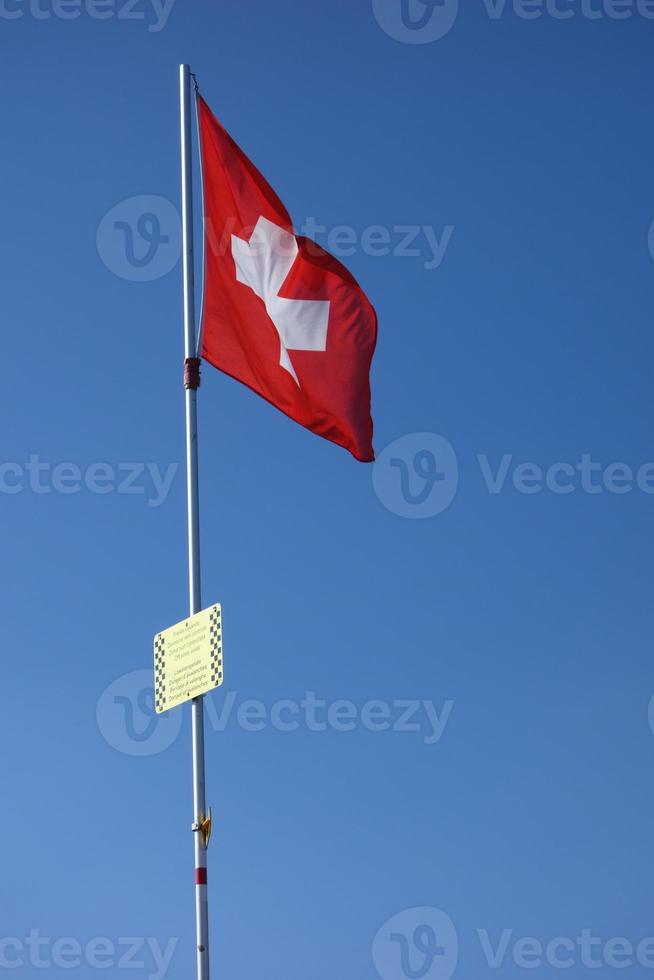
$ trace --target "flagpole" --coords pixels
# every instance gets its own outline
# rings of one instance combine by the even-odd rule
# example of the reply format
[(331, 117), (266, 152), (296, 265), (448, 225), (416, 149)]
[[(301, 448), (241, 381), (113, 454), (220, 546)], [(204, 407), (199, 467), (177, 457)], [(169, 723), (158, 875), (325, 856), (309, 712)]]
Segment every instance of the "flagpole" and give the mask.
[[(197, 417), (197, 390), (200, 380), (200, 363), (197, 359), (194, 282), (192, 180), (191, 106), (191, 73), (188, 65), (179, 65), (180, 99), (182, 222), (184, 318), (184, 347), (185, 353), (184, 376), (186, 418), (186, 454), (188, 533), (189, 599), (190, 616), (201, 610)], [(197, 980), (209, 980), (209, 952), (207, 870), (206, 852), (210, 828), (207, 817), (205, 787), (204, 707), (202, 696), (191, 702), (194, 816), (192, 828), (194, 833)]]

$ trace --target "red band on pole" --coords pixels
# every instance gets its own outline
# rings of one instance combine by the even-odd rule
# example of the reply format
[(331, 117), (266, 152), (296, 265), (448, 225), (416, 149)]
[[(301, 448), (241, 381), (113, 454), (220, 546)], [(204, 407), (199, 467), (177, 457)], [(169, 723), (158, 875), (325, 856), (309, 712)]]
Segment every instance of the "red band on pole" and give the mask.
[(195, 875), (195, 885), (207, 885), (207, 868), (196, 868)]

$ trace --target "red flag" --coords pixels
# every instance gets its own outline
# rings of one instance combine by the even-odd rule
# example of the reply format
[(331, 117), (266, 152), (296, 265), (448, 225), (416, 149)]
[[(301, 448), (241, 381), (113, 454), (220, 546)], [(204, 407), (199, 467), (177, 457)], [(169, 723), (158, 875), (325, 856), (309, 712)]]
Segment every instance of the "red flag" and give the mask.
[(369, 374), (377, 330), (376, 312), (354, 278), (336, 259), (311, 240), (295, 234), (289, 215), (276, 193), (198, 97), (205, 200), (205, 292), (202, 331), (202, 356), (217, 368), (245, 384), (304, 427), (346, 448), (360, 461), (373, 461)]

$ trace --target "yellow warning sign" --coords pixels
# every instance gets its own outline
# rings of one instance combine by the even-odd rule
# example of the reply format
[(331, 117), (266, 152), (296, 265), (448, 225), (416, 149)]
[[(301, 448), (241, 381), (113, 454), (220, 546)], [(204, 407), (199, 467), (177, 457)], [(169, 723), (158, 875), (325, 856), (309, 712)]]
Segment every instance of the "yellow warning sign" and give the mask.
[(216, 604), (156, 635), (154, 639), (154, 676), (155, 710), (160, 713), (219, 687), (223, 681), (222, 628), (221, 605)]

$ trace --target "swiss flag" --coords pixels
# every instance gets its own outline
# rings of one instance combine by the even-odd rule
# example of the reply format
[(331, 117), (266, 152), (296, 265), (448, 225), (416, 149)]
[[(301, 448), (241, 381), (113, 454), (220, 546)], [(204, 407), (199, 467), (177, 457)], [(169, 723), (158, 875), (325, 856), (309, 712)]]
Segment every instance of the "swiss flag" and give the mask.
[(373, 461), (369, 374), (377, 330), (376, 312), (354, 278), (336, 259), (311, 240), (295, 234), (289, 214), (275, 192), (215, 118), (202, 98), (198, 97), (205, 208), (205, 290), (202, 327), (202, 356), (216, 367), (246, 385), (303, 426), (349, 450), (360, 461)]

